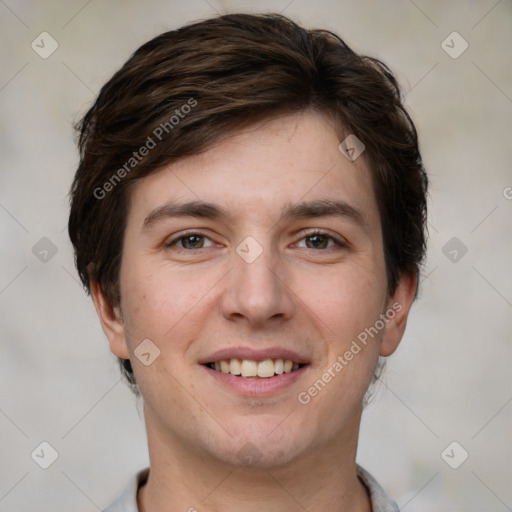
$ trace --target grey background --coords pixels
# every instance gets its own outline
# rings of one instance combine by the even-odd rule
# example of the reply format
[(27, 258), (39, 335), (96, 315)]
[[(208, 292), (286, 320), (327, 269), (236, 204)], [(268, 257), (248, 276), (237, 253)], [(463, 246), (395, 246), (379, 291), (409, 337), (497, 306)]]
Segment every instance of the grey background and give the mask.
[[(406, 93), (406, 102), (420, 132), (422, 154), (431, 179), (428, 256), (420, 298), (414, 305), (405, 337), (397, 353), (391, 357), (378, 396), (363, 414), (358, 461), (370, 471), (407, 512), (474, 511), (499, 512), (512, 509), (512, 383), (511, 364), (512, 158), (511, 129), (512, 109), (512, 1), (450, 1), (395, 0), (386, 2), (281, 0), (256, 2), (208, 0), (170, 1), (64, 1), (20, 2), (0, 0), (0, 231), (0, 512), (93, 511), (101, 509), (123, 488), (132, 473), (148, 464), (144, 428), (135, 399), (123, 384), (90, 301), (79, 284), (66, 231), (68, 205), (67, 194), (78, 159), (70, 125), (82, 115), (103, 84), (139, 45), (162, 31), (220, 12), (269, 10), (282, 12), (307, 26), (333, 29), (357, 50), (382, 58), (396, 73)], [(45, 471), (30, 456), (43, 440), (58, 452), (58, 459)], [(47, 60), (40, 57), (30, 46), (46, 30), (60, 46)], [(454, 440), (461, 446), (447, 452), (453, 465), (465, 449), (470, 457), (457, 469), (450, 468), (440, 454)], [(468, 42), (467, 51), (453, 59), (441, 45), (456, 53), (463, 47), (454, 30)]]

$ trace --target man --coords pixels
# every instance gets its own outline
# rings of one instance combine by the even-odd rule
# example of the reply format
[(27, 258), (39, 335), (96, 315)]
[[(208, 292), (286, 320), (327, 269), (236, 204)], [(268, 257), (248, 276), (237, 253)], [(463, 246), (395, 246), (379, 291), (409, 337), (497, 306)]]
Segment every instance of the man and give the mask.
[(69, 229), (80, 277), (93, 298), (104, 331), (132, 389), (142, 395), (151, 467), (141, 472), (107, 511), (142, 512), (209, 511), (395, 511), (398, 507), (369, 473), (356, 464), (357, 439), (365, 395), (383, 358), (393, 353), (401, 340), (416, 292), (419, 267), (424, 255), (427, 181), (419, 152), (415, 127), (403, 108), (395, 79), (384, 63), (355, 53), (332, 32), (305, 30), (283, 16), (234, 14), (218, 17), (165, 33), (142, 46), (102, 89), (96, 101), (79, 125), (81, 158), (73, 186)]

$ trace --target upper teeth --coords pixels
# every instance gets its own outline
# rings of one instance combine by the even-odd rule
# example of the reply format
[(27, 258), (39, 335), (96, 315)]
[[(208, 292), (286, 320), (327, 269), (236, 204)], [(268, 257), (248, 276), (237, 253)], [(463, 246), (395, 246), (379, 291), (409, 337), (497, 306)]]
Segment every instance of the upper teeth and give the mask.
[(277, 374), (288, 373), (299, 368), (299, 364), (295, 363), (291, 360), (275, 359), (276, 360), (268, 359), (259, 362), (254, 360), (232, 358), (228, 360), (221, 360), (211, 364), (215, 370), (234, 375), (239, 375), (243, 377), (255, 377), (268, 378)]

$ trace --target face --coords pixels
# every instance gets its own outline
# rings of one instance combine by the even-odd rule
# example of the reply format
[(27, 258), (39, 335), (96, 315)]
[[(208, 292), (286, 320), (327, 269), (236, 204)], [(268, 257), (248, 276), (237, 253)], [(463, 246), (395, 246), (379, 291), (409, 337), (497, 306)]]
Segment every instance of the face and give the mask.
[(100, 292), (95, 287), (94, 298), (113, 352), (119, 357), (130, 358), (144, 401), (148, 430), (166, 444), (229, 463), (239, 464), (243, 455), (252, 455), (263, 468), (287, 463), (306, 454), (328, 449), (358, 428), (362, 401), (380, 355), (390, 355), (399, 343), (414, 290), (414, 279), (403, 277), (394, 296), (388, 295), (380, 220), (369, 171), (365, 166), (364, 155), (352, 162), (338, 150), (340, 141), (330, 119), (314, 113), (303, 113), (263, 122), (226, 140), (202, 154), (177, 162), (141, 180), (132, 191), (120, 275), (121, 303), (109, 316)]

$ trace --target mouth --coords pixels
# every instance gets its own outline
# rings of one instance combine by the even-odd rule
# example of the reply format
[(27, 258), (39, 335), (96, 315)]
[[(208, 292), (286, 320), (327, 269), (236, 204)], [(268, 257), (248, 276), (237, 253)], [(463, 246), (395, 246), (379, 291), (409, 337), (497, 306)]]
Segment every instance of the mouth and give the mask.
[(200, 365), (213, 380), (208, 382), (208, 386), (220, 384), (221, 389), (226, 389), (240, 396), (258, 398), (269, 397), (275, 397), (291, 389), (308, 372), (311, 361), (311, 356), (293, 351), (283, 347), (276, 346), (256, 349), (252, 347), (227, 347), (205, 356), (198, 361)]
[(263, 360), (245, 359), (231, 358), (229, 359), (223, 359), (211, 362), (205, 364), (208, 368), (224, 374), (229, 374), (244, 379), (267, 379), (281, 375), (295, 372), (306, 365), (289, 359), (278, 358), (274, 359), (267, 358)]

